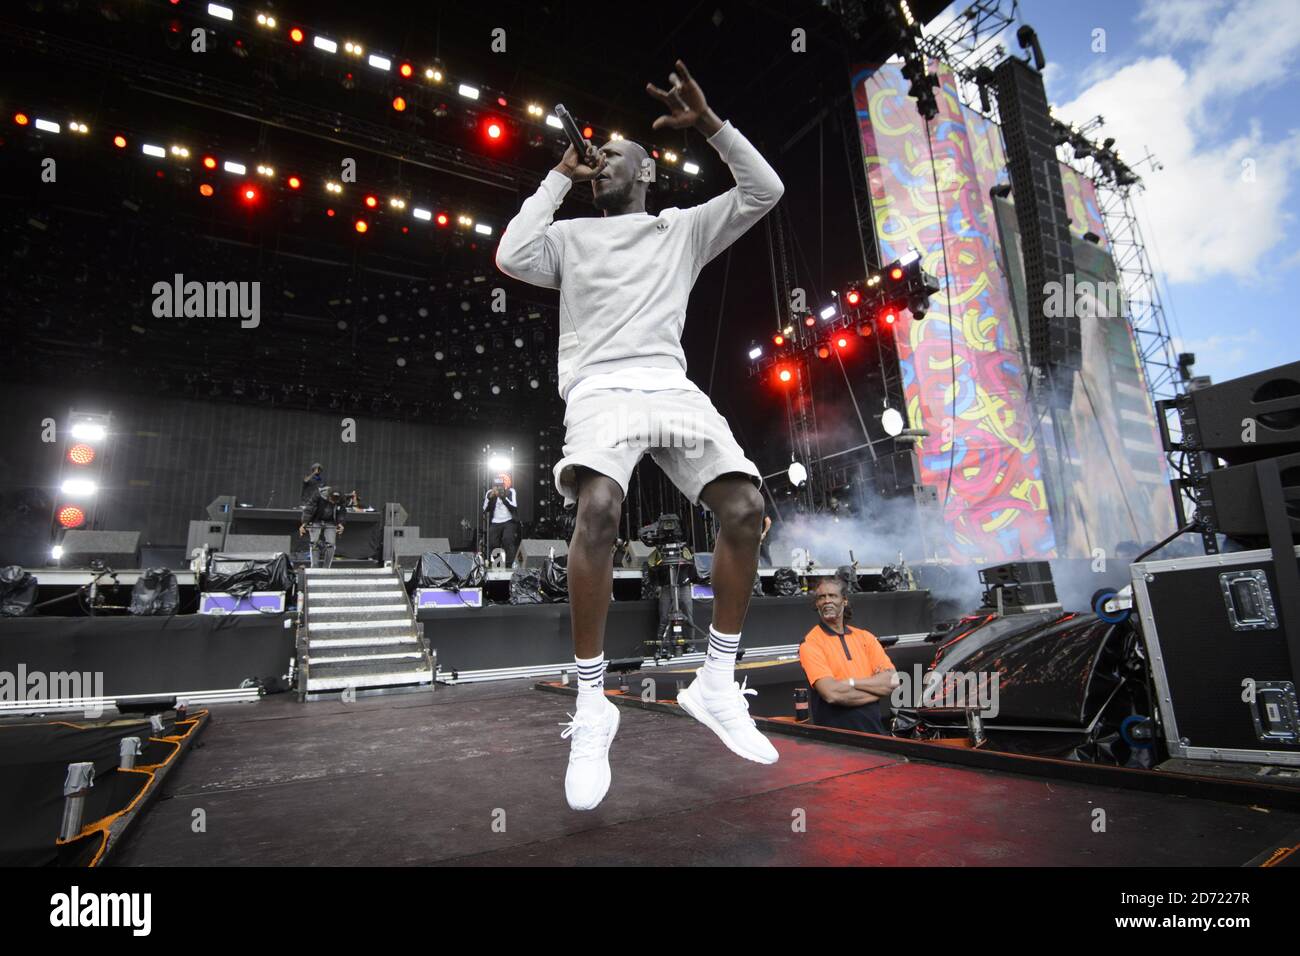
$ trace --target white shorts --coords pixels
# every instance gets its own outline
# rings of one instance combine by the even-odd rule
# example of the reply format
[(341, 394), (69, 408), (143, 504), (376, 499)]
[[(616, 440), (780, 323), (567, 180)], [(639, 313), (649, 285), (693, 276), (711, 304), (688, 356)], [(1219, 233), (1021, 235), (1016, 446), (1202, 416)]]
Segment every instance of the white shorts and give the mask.
[(649, 391), (614, 388), (596, 388), (581, 392), (566, 406), (563, 457), (554, 467), (555, 484), (569, 506), (576, 501), (575, 467), (584, 466), (616, 480), (626, 498), (632, 472), (647, 451), (672, 482), (695, 506), (705, 485), (727, 472), (749, 475), (757, 488), (762, 488), (761, 473), (736, 442), (727, 423), (701, 390), (673, 389)]

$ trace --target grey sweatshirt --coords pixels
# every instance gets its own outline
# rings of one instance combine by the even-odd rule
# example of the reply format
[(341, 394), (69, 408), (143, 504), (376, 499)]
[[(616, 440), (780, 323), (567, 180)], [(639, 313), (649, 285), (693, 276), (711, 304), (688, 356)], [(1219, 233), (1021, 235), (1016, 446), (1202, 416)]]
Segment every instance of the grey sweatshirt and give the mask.
[(684, 209), (669, 207), (655, 216), (645, 212), (552, 221), (573, 181), (553, 169), (507, 226), (498, 244), (495, 263), (502, 272), (527, 283), (560, 290), (558, 385), (562, 398), (579, 379), (637, 366), (687, 370), (681, 339), (690, 291), (703, 267), (736, 240), (777, 203), (785, 189), (778, 175), (746, 138), (727, 121), (708, 141), (730, 168), (737, 185), (703, 204)]

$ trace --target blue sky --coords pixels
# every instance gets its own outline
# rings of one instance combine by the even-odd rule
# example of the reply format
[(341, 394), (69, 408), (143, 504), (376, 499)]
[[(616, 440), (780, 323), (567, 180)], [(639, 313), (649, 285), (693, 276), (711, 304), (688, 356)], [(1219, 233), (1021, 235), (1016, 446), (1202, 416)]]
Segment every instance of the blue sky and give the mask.
[[(1021, 0), (1021, 18), (1037, 30), (1048, 62), (1044, 80), (1059, 118), (1078, 123), (1100, 114), (1126, 160), (1134, 162), (1151, 150), (1164, 170), (1138, 169), (1148, 187), (1139, 201), (1140, 223), (1161, 284), (1166, 313), (1180, 349), (1197, 353), (1196, 371), (1219, 381), (1300, 359), (1300, 313), (1293, 301), (1300, 278), (1300, 0), (1094, 0), (1086, 5), (1056, 0)], [(1104, 53), (1093, 50), (1096, 29), (1104, 29)], [(1018, 52), (1012, 31), (1007, 50)]]

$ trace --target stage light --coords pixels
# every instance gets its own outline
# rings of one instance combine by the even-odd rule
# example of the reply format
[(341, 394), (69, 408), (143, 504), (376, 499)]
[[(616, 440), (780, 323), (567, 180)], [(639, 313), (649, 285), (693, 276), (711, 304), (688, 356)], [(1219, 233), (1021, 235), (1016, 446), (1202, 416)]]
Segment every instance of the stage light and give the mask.
[(55, 122), (37, 118), (34, 123), (36, 129), (57, 134), (60, 132), (60, 125)]
[(370, 208), (374, 208), (377, 206), (378, 202), (377, 198), (372, 195), (367, 195), (364, 199), (364, 204)]
[(498, 384), (493, 383), (490, 388), (492, 395), (499, 395), (501, 390)]
[(170, 149), (171, 155), (183, 158), (188, 158), (190, 154), (188, 148), (178, 145), (171, 145)]
[(559, 129), (563, 129), (563, 124), (559, 118), (553, 114), (547, 114), (545, 121), (547, 125)]
[(781, 333), (776, 333), (773, 337), (773, 341), (774, 345), (778, 347), (783, 346), (785, 342), (785, 336)]
[(585, 126), (582, 131), (582, 134), (585, 139), (590, 139), (594, 134), (593, 128), (589, 126)]
[(165, 149), (159, 146), (148, 144), (142, 144), (142, 152), (147, 155), (159, 158), (165, 158), (167, 154)]
[(440, 226), (446, 226), (449, 221), (449, 217), (444, 213), (439, 213), (436, 217), (436, 223)]
[(200, 185), (199, 190), (200, 194), (205, 197), (211, 197), (214, 193), (213, 187), (209, 184), (204, 183)]
[(78, 443), (70, 447), (67, 458), (71, 463), (82, 466), (87, 465), (93, 462), (96, 456), (95, 449), (90, 445), (83, 443)]
[(499, 140), (503, 134), (503, 129), (499, 121), (492, 120), (487, 122), (484, 129), (488, 138), (492, 140)]
[(804, 322), (807, 327), (812, 327), (816, 324), (816, 319), (811, 315), (805, 316)]
[(471, 226), (473, 222), (472, 218), (462, 214), (463, 215), (458, 215), (457, 220), (458, 224), (464, 226)]
[(920, 255), (916, 250), (911, 250), (898, 259), (898, 264), (905, 267), (920, 259)]
[(905, 420), (900, 412), (890, 407), (886, 407), (881, 415), (881, 423), (883, 428), (887, 435), (894, 437), (898, 436), (905, 429)]
[(822, 320), (828, 320), (833, 318), (836, 313), (836, 309), (834, 305), (828, 305), (821, 310), (819, 314)]
[(924, 319), (928, 311), (929, 299), (928, 295), (922, 294), (916, 294), (909, 298), (908, 308), (912, 315), (913, 319), (919, 321)]
[(242, 192), (242, 198), (248, 203), (254, 203), (258, 198), (258, 194), (257, 189), (251, 186), (246, 186)]
[(872, 325), (868, 322), (864, 322), (858, 325), (857, 330), (858, 335), (865, 338), (872, 336), (874, 332)]
[(425, 71), (426, 79), (436, 82), (442, 82), (443, 76), (440, 70), (430, 68)]
[(487, 466), (490, 471), (497, 473), (505, 473), (510, 471), (512, 462), (509, 457), (502, 455), (492, 455), (487, 462)]
[(71, 436), (75, 439), (88, 442), (96, 442), (103, 441), (107, 434), (103, 425), (92, 421), (82, 421), (72, 425)]
[(621, 133), (614, 131), (610, 133), (610, 141), (619, 141), (624, 139)]
[(389, 200), (390, 208), (401, 210), (405, 209), (406, 204), (404, 200), (394, 197)]
[(231, 161), (225, 161), (223, 164), (223, 169), (227, 172), (241, 176), (246, 174), (246, 168), (244, 164), (238, 163)]
[(71, 505), (63, 506), (58, 512), (57, 519), (60, 525), (65, 528), (77, 528), (85, 522), (85, 513), (81, 508)]
[(855, 289), (850, 289), (846, 295), (846, 300), (849, 305), (855, 306), (860, 302), (861, 296), (859, 292)]
[(846, 349), (849, 343), (849, 339), (845, 336), (842, 335), (836, 338), (836, 346), (840, 349)]
[(901, 266), (894, 266), (889, 271), (889, 276), (892, 280), (897, 281), (903, 278), (904, 272)]
[(313, 46), (316, 48), (326, 52), (333, 53), (337, 53), (337, 42), (320, 36), (313, 36)]
[(386, 71), (391, 71), (391, 61), (387, 58), (371, 53), (368, 59), (368, 64), (374, 68)]
[(458, 401), (462, 399), (463, 393), (458, 389), (454, 389), (452, 395), (453, 399)]
[(354, 226), (356, 232), (363, 234), (368, 231), (368, 223), (363, 219), (356, 219)]
[(827, 359), (830, 355), (830, 350), (828, 346), (824, 345), (819, 345), (816, 351), (817, 356), (821, 359)]
[(335, 210), (332, 208), (327, 208), (326, 213), (327, 217), (333, 218), (335, 215)]
[(116, 135), (113, 140), (114, 146), (118, 148), (125, 148), (127, 145), (127, 139), (121, 135)]
[(792, 379), (792, 373), (790, 369), (786, 367), (783, 367), (778, 370), (777, 376), (779, 381), (783, 383), (789, 383)]
[(892, 325), (896, 323), (897, 319), (897, 313), (891, 309), (882, 314), (882, 318), (883, 322), (888, 325)]
[(399, 95), (392, 100), (392, 108), (399, 113), (405, 111), (407, 105), (405, 99)]
[(748, 357), (752, 360), (756, 360), (761, 357), (762, 353), (761, 347), (755, 345), (748, 350)]
[(51, 550), (51, 556), (53, 560), (57, 561), (61, 559), (64, 553), (64, 547), (61, 545), (54, 545)]
[(233, 21), (234, 13), (232, 9), (213, 3), (209, 3), (207, 7), (207, 11), (212, 17), (228, 21)]
[(61, 486), (61, 490), (62, 494), (75, 497), (86, 497), (94, 495), (97, 489), (95, 482), (84, 479), (66, 479)]
[(685, 173), (692, 175), (697, 175), (701, 168), (694, 162), (687, 161), (683, 163), (682, 168)]
[(399, 67), (399, 74), (406, 79), (412, 77), (413, 69), (410, 63), (402, 63)]
[(489, 236), (492, 235), (493, 231), (491, 226), (481, 223), (477, 223), (474, 227), (476, 233)]
[(204, 156), (202, 160), (202, 165), (209, 170), (215, 169), (217, 165), (217, 160), (211, 156)]
[(432, 213), (429, 211), (415, 206), (412, 211), (412, 215), (416, 218), (424, 221), (428, 221), (432, 219)]
[(534, 377), (529, 379), (529, 385), (531, 389), (538, 389), (540, 384), (538, 379)]
[(82, 134), (89, 134), (89, 128), (85, 124), (75, 121), (69, 122), (69, 128), (73, 131)]
[(305, 36), (303, 32), (300, 28), (295, 27), (290, 30), (289, 35), (290, 38), (293, 43), (300, 44), (304, 42)]
[(533, 103), (529, 103), (526, 108), (527, 113), (532, 116), (542, 116), (544, 112), (541, 106)]
[(343, 190), (341, 185), (332, 181), (327, 181), (325, 185), (327, 192), (341, 194)]
[(525, 345), (524, 339), (520, 336), (514, 337), (513, 343), (516, 348), (521, 348)]
[(469, 99), (477, 100), (479, 96), (479, 90), (473, 87), (463, 83), (458, 85), (458, 92), (460, 95)]
[(669, 150), (664, 153), (665, 161), (671, 163), (677, 163), (679, 156), (673, 151)]
[(268, 177), (274, 177), (274, 171), (273, 167), (259, 164), (256, 168), (258, 174)]
[(274, 17), (259, 13), (257, 16), (257, 23), (262, 26), (271, 29), (276, 28), (277, 22)]
[(292, 175), (287, 178), (287, 185), (292, 189), (296, 190), (300, 188), (301, 184), (301, 180), (296, 176)]
[(787, 476), (792, 485), (798, 487), (805, 483), (808, 477), (806, 468), (803, 464), (797, 461), (792, 461), (787, 472)]
[(30, 121), (28, 116), (24, 113), (20, 112), (14, 115), (14, 121), (17, 125), (22, 126), (28, 125)]

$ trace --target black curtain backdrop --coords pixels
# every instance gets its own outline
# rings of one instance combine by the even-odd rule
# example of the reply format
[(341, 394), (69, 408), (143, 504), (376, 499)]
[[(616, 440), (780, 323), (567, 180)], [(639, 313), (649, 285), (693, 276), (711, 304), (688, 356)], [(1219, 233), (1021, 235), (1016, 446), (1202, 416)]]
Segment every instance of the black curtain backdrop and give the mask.
[[(25, 539), (48, 539), (49, 515), (24, 516), (22, 506), (40, 494), (57, 500), (63, 442), (42, 443), (42, 420), (50, 418), (66, 428), (70, 410), (113, 413), (113, 433), (107, 443), (93, 527), (101, 530), (140, 530), (142, 545), (185, 545), (189, 520), (206, 518), (206, 505), (221, 494), (235, 494), (239, 502), (261, 507), (297, 507), (303, 478), (314, 461), (323, 462), (326, 481), (346, 493), (356, 487), (364, 504), (380, 509), (388, 500), (401, 503), (423, 536), (447, 536), (456, 548), (465, 538), (460, 519), (474, 523), (485, 488), (479, 487), (483, 446), (515, 450), (514, 483), (518, 487), (522, 520), (531, 522), (539, 489), (535, 460), (537, 435), (508, 427), (470, 426), (448, 422), (397, 422), (346, 409), (320, 412), (125, 393), (78, 394), (74, 388), (38, 388), (0, 387), (0, 401), (10, 424), (8, 440), (0, 448), (0, 564), (24, 563)], [(342, 441), (344, 417), (355, 419), (355, 442)]]

